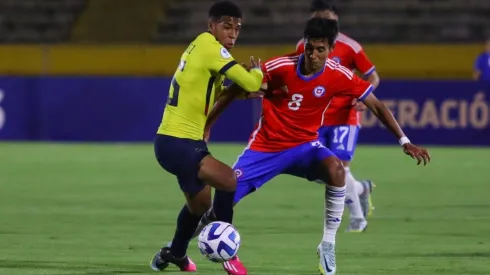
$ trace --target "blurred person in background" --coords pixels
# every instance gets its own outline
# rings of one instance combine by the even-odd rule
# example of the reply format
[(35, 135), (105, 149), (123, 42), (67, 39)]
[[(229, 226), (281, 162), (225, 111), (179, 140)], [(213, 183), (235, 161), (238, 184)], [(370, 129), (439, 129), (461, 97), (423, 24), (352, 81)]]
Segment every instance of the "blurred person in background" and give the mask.
[(485, 51), (480, 54), (477, 58), (474, 65), (474, 71), (473, 76), (474, 80), (481, 81), (490, 82), (490, 39), (489, 37), (486, 41), (485, 46)]

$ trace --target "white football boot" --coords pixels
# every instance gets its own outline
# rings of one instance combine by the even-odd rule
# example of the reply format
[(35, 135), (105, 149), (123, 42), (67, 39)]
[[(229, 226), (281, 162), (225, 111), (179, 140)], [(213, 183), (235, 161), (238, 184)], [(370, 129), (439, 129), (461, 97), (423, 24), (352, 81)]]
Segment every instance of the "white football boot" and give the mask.
[(332, 275), (336, 274), (336, 267), (335, 248), (335, 244), (323, 241), (321, 242), (317, 249), (317, 253), (319, 258), (319, 270), (322, 275)]

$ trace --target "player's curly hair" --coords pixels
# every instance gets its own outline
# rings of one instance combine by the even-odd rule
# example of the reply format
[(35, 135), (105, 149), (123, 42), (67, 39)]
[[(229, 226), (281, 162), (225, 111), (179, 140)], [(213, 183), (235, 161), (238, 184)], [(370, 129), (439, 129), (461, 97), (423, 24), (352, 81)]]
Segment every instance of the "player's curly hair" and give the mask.
[(208, 14), (211, 19), (217, 20), (221, 18), (223, 16), (228, 16), (238, 18), (242, 18), (242, 12), (239, 6), (233, 2), (225, 0), (226, 1), (219, 1), (214, 3), (210, 8)]
[(313, 0), (310, 5), (310, 12), (319, 12), (327, 10), (332, 11), (337, 14), (337, 8), (335, 5), (331, 4), (329, 0)]
[(317, 17), (315, 17), (308, 20), (306, 26), (304, 30), (304, 39), (327, 39), (329, 46), (333, 46), (339, 32), (339, 28), (338, 21), (334, 20)]

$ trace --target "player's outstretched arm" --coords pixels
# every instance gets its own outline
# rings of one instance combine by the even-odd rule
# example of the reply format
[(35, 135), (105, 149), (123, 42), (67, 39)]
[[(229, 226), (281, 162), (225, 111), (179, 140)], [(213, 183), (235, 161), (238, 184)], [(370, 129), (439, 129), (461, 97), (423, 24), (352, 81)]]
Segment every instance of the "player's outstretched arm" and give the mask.
[(398, 138), (400, 143), (403, 147), (404, 153), (410, 156), (414, 159), (417, 159), (417, 165), (423, 162), (425, 166), (431, 159), (429, 152), (425, 149), (412, 144), (410, 142), (394, 117), (392, 113), (386, 105), (378, 99), (375, 95), (371, 93), (363, 101), (364, 103), (383, 124)]
[[(380, 80), (378, 73), (375, 71), (372, 72), (366, 76), (363, 77), (363, 79), (367, 81), (375, 88), (377, 88), (379, 84)], [(353, 102), (357, 111), (364, 111), (367, 109), (364, 103), (357, 100), (354, 100)]]
[(370, 83), (374, 88), (377, 88), (380, 82), (380, 78), (377, 72), (375, 71), (365, 77), (362, 78), (364, 79)]
[(258, 92), (262, 83), (263, 75), (261, 69), (260, 58), (257, 62), (252, 56), (250, 59), (250, 70), (248, 71), (243, 67), (237, 64), (226, 71), (226, 77), (233, 81), (235, 83), (242, 88), (247, 92)]

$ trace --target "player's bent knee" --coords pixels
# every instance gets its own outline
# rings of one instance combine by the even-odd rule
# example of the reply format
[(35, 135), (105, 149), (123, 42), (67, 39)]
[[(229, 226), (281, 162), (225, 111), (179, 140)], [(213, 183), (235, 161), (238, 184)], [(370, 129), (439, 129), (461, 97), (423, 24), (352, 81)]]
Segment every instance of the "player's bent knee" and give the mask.
[(321, 164), (321, 171), (320, 176), (321, 174), (320, 180), (327, 182), (331, 185), (341, 187), (345, 185), (345, 171), (341, 160), (336, 157), (332, 156), (323, 160)]
[(235, 192), (236, 190), (237, 182), (234, 173), (233, 173), (229, 175), (223, 175), (219, 177), (220, 178), (213, 181), (208, 181), (208, 184), (217, 189), (220, 190), (227, 192)]
[(237, 183), (235, 173), (232, 168), (211, 156), (210, 154), (201, 160), (201, 165), (199, 170), (198, 177), (209, 185), (217, 189), (229, 192), (232, 192), (236, 190), (236, 185)]
[(336, 159), (331, 166), (329, 170), (330, 176), (332, 179), (331, 184), (334, 186), (340, 187), (345, 186), (345, 170), (342, 163), (339, 159)]
[(225, 180), (225, 181), (221, 190), (229, 192), (234, 192), (236, 191), (237, 183), (236, 178), (234, 172), (231, 176), (226, 179)]

